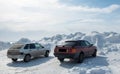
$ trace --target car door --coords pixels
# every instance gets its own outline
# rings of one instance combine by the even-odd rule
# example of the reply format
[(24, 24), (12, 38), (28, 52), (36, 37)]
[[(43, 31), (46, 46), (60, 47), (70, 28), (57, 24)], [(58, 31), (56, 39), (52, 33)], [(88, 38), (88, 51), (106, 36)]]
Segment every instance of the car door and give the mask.
[(88, 55), (92, 54), (93, 53), (92, 50), (93, 52), (92, 45), (87, 41), (85, 41), (85, 43), (87, 47)]
[(81, 41), (80, 43), (82, 48), (83, 53), (84, 51), (84, 53), (86, 57), (89, 53), (88, 51), (88, 47), (85, 42), (86, 41)]
[(43, 55), (44, 55), (45, 51), (44, 47), (40, 44), (38, 43), (35, 44), (35, 45), (37, 49), (38, 53), (38, 56)]
[(30, 49), (30, 53), (33, 57), (37, 57), (38, 51), (34, 43), (30, 44), (30, 48), (29, 51)]
[(41, 54), (44, 55), (46, 51), (45, 47), (40, 44), (41, 48), (40, 51), (41, 49)]
[(23, 52), (26, 54), (28, 54), (30, 51), (31, 53), (30, 48), (30, 44), (25, 44), (25, 45), (22, 51)]

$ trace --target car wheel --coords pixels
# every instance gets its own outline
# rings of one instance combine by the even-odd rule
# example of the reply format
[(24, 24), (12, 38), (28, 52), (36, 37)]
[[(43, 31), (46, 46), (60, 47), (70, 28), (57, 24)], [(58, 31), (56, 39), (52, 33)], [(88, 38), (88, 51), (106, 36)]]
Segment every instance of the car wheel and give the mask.
[(79, 57), (77, 62), (80, 63), (82, 63), (84, 59), (84, 54), (82, 53), (80, 53)]
[(25, 55), (24, 60), (24, 62), (29, 62), (31, 60), (31, 56), (29, 55)]
[(13, 58), (12, 57), (12, 61), (15, 62), (18, 60)]
[(94, 57), (96, 57), (97, 54), (97, 50), (95, 49), (94, 53), (91, 55)]
[(48, 57), (49, 55), (49, 51), (46, 51), (45, 53), (45, 57)]
[(64, 58), (58, 58), (59, 61), (62, 62), (64, 61)]

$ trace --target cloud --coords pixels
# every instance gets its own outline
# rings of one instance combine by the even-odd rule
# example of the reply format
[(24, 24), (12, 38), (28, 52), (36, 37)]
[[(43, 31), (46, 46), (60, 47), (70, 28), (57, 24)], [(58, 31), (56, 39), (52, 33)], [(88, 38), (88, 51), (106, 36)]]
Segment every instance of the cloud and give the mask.
[[(41, 30), (53, 32), (51, 31), (59, 31), (64, 28), (64, 31), (66, 31), (65, 28), (66, 28), (70, 25), (68, 24), (72, 24), (71, 28), (74, 26), (75, 28), (77, 27), (73, 25), (75, 22), (78, 25), (82, 23), (86, 24), (87, 23), (92, 22), (92, 23), (96, 22), (100, 22), (105, 21), (98, 18), (96, 18), (96, 16), (99, 17), (101, 14), (106, 13), (111, 13), (116, 10), (120, 8), (120, 5), (118, 5), (114, 4), (104, 8), (97, 8), (85, 6), (69, 6), (62, 4), (60, 4), (58, 0), (1, 0), (0, 3), (0, 22), (1, 26), (0, 29), (8, 29), (14, 31), (36, 31)], [(100, 15), (98, 15), (99, 13)]]
[(107, 7), (103, 8), (91, 8), (87, 6), (86, 7), (84, 6), (75, 6), (65, 7), (68, 9), (72, 11), (76, 11), (85, 12), (91, 12), (104, 13), (110, 13), (120, 8), (120, 5), (114, 4)]

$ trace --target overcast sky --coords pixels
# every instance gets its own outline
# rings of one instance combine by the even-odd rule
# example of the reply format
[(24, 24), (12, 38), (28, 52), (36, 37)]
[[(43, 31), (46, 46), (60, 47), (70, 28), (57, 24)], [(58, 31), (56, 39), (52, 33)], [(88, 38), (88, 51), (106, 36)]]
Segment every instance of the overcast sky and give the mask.
[(51, 36), (57, 34), (61, 34), (65, 33), (65, 34), (69, 33), (80, 32), (87, 33), (85, 32), (97, 31), (101, 32), (108, 31), (106, 32), (112, 31), (119, 32), (120, 34), (120, 1), (118, 0), (0, 0), (0, 41), (15, 41), (23, 37), (32, 39), (33, 40), (38, 40), (43, 37), (46, 36)]

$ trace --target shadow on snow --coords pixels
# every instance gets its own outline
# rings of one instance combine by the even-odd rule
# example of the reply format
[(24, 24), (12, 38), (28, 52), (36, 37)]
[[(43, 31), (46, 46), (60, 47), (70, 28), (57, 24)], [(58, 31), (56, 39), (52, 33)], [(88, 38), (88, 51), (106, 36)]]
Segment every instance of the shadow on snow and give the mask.
[(54, 57), (51, 56), (46, 58), (45, 57), (41, 57), (32, 59), (30, 62), (24, 62), (23, 60), (15, 62), (11, 62), (7, 64), (8, 66), (13, 67), (29, 67), (39, 65), (45, 63)]
[(97, 67), (108, 66), (109, 65), (107, 61), (107, 57), (101, 56), (96, 56), (95, 58), (91, 57), (88, 57), (84, 59), (83, 63), (77, 63), (74, 61), (65, 61), (60, 64), (61, 67), (68, 68), (69, 69), (75, 66), (78, 67), (85, 67), (90, 68)]

